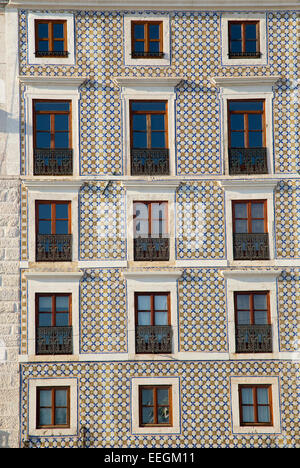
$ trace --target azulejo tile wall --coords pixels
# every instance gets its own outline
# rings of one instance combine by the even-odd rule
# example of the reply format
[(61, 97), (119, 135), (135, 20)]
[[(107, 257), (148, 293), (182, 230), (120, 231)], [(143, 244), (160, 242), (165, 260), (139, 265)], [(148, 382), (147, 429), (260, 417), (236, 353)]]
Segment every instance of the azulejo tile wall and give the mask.
[[(280, 173), (295, 173), (299, 168), (299, 111), (296, 75), (297, 57), (297, 29), (299, 25), (299, 15), (296, 11), (266, 12), (269, 44), (267, 65), (254, 67), (222, 66), (220, 47), (221, 36), (220, 27), (221, 12), (149, 12), (145, 14), (164, 14), (170, 17), (172, 52), (171, 66), (158, 67), (124, 66), (123, 16), (129, 12), (74, 11), (76, 35), (76, 64), (72, 66), (29, 65), (27, 57), (27, 41), (28, 35), (27, 12), (20, 10), (20, 74), (43, 76), (85, 76), (89, 80), (81, 89), (80, 138), (80, 163), (82, 175), (119, 174), (123, 173), (122, 150), (122, 132), (120, 91), (112, 81), (112, 76), (163, 76), (178, 75), (183, 76), (183, 84), (177, 89), (176, 118), (176, 166), (178, 175), (197, 174), (220, 174), (223, 168), (220, 159), (220, 110), (218, 92), (209, 79), (213, 76), (254, 76), (279, 75), (283, 78), (275, 90), (274, 105), (274, 132), (275, 170)], [(22, 127), (22, 172), (25, 167), (24, 127)], [(24, 112), (24, 103), (22, 98), (22, 112)]]
[(275, 206), (276, 228), (276, 244), (277, 256), (280, 258), (300, 258), (300, 187), (299, 180), (281, 180), (275, 194)]
[[(130, 362), (124, 363), (102, 362), (21, 364), (22, 389), (21, 412), (23, 416), (21, 428), (22, 440), (28, 439), (27, 417), (28, 413), (28, 379), (49, 378), (55, 376), (56, 382), (65, 377), (77, 376), (78, 398), (78, 431), (71, 437), (29, 437), (31, 445), (37, 447), (82, 447), (80, 432), (81, 427), (86, 427), (86, 442), (88, 447), (124, 448), (153, 447), (177, 448), (182, 447), (226, 447), (230, 448), (296, 447), (299, 440), (298, 409), (295, 401), (297, 368), (293, 362), (248, 361), (228, 362), (217, 361), (185, 362), (167, 362)], [(233, 434), (231, 421), (230, 376), (278, 376), (281, 393), (280, 409), (281, 413), (281, 433), (272, 435), (262, 434), (243, 435)], [(131, 378), (151, 376), (179, 377), (181, 398), (180, 409), (180, 434), (172, 435), (133, 435), (131, 424)]]

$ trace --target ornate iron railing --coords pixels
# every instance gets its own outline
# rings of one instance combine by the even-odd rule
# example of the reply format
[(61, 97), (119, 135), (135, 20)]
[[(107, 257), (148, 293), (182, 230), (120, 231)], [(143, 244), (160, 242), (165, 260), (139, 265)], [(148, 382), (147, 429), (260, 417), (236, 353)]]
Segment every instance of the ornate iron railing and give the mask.
[(231, 175), (248, 174), (268, 174), (267, 159), (267, 152), (266, 148), (229, 148), (229, 171)]
[(139, 261), (156, 261), (154, 260), (163, 261), (161, 260), (169, 261), (169, 238), (163, 237), (153, 238), (149, 237), (147, 238), (143, 238), (139, 237), (134, 239), (134, 260)]
[(243, 233), (233, 233), (233, 244), (234, 260), (265, 260), (269, 259), (269, 248), (268, 233), (259, 233), (255, 234)]
[(131, 149), (131, 175), (169, 175), (169, 149)]
[(68, 57), (69, 53), (68, 51), (35, 51), (35, 56), (38, 57)]
[(37, 234), (36, 245), (36, 261), (72, 261), (72, 234)]
[(153, 354), (160, 353), (172, 353), (172, 326), (151, 326), (137, 325), (136, 328), (136, 353), (149, 353)]
[(236, 325), (236, 353), (261, 353), (265, 352), (268, 353), (272, 352), (272, 326), (268, 324), (263, 325)]
[(260, 58), (262, 54), (260, 53), (262, 52), (236, 52), (230, 51), (228, 55), (229, 55), (229, 58)]
[(151, 52), (137, 51), (133, 51), (131, 55), (133, 59), (134, 58), (163, 58), (164, 56), (164, 52)]
[(58, 327), (56, 326), (50, 327), (37, 327), (36, 334), (36, 354), (73, 354), (72, 331), (72, 326), (62, 326)]
[(34, 149), (34, 175), (73, 175), (73, 149)]

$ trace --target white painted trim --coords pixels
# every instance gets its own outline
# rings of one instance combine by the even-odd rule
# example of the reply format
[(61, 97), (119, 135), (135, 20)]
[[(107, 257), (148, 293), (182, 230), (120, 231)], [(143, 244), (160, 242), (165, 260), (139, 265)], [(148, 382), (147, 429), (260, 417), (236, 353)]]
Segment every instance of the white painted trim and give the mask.
[[(156, 15), (146, 14), (142, 15), (134, 14), (136, 15), (128, 14), (130, 15), (124, 14), (124, 61), (126, 66), (167, 66), (171, 64), (170, 43), (170, 21), (169, 16), (163, 15)], [(131, 55), (132, 51), (131, 32), (131, 23), (136, 20), (141, 21), (161, 21), (163, 25), (163, 39), (162, 37), (164, 57), (160, 58), (133, 58)]]
[(46, 87), (57, 86), (57, 87), (61, 86), (69, 88), (79, 87), (85, 83), (89, 79), (86, 77), (79, 77), (73, 76), (69, 77), (61, 76), (39, 76), (23, 75), (19, 75), (18, 78), (20, 82), (28, 86), (43, 88), (43, 87), (48, 88)]
[[(124, 272), (123, 274), (127, 281), (127, 299), (128, 331), (128, 359), (141, 360), (149, 359), (152, 361), (166, 359), (176, 359), (178, 352), (178, 321), (177, 280), (182, 272), (178, 272), (172, 275), (158, 273), (154, 272), (147, 272), (145, 275), (141, 275), (137, 272)], [(171, 323), (173, 334), (173, 350), (172, 354), (161, 354), (157, 355), (151, 354), (136, 354), (135, 349), (135, 302), (134, 297), (136, 292), (170, 292), (170, 309)]]
[[(64, 12), (57, 13), (28, 12), (28, 63), (31, 65), (69, 65), (67, 66), (75, 65), (75, 45), (74, 22), (74, 15), (71, 13), (62, 13)], [(65, 20), (67, 23), (67, 50), (69, 53), (67, 57), (36, 57), (35, 54), (36, 47), (35, 46), (35, 20), (40, 20), (49, 20), (53, 19), (58, 20)]]
[[(27, 321), (28, 343), (28, 356), (35, 356), (36, 327), (35, 304), (35, 295), (38, 293), (70, 293), (72, 296), (72, 321), (73, 343), (73, 355), (79, 356), (79, 329), (80, 325), (79, 320), (79, 312), (80, 308), (79, 299), (79, 292), (80, 280), (83, 274), (80, 272), (37, 272), (29, 271), (24, 274), (27, 280)], [(56, 360), (65, 359), (66, 356), (54, 355), (50, 360)], [(39, 360), (44, 360), (45, 356), (44, 355), (36, 357)]]
[[(268, 270), (264, 270), (250, 271), (244, 270), (228, 271), (224, 270), (220, 272), (226, 280), (227, 306), (228, 328), (228, 338), (230, 358), (248, 359), (253, 360), (267, 358), (277, 359), (279, 351), (279, 329), (278, 331), (279, 320), (277, 308), (277, 287), (276, 280), (282, 271)], [(235, 334), (235, 316), (234, 293), (244, 291), (264, 291), (269, 292), (270, 306), (270, 320), (272, 327), (272, 353), (254, 354), (236, 353)]]
[(237, 87), (248, 86), (252, 87), (257, 86), (274, 86), (281, 78), (281, 76), (277, 75), (275, 76), (220, 76), (212, 77), (211, 80), (213, 84), (219, 87), (229, 88), (230, 87)]
[[(180, 424), (181, 419), (180, 414), (180, 377), (148, 377), (144, 378), (140, 377), (135, 377), (131, 379), (131, 431), (133, 435), (154, 434), (160, 435), (167, 434), (180, 434), (181, 431)], [(168, 385), (172, 387), (172, 427), (139, 427), (139, 387), (144, 385)]]
[[(259, 376), (253, 377), (243, 377), (234, 376), (230, 377), (231, 395), (232, 417), (232, 432), (235, 434), (269, 434), (280, 433), (281, 429), (280, 412), (280, 401), (279, 378), (278, 376), (272, 377)], [(271, 385), (272, 389), (273, 422), (273, 426), (240, 426), (240, 416), (239, 401), (238, 386), (243, 384), (263, 384)]]
[[(77, 435), (78, 425), (78, 413), (77, 409), (78, 403), (78, 388), (77, 378), (73, 377), (74, 378), (46, 378), (38, 379), (30, 378), (28, 381), (28, 435), (31, 436), (47, 437), (56, 436), (71, 436)], [(49, 387), (47, 386), (70, 387), (70, 428), (58, 428), (48, 429), (42, 428), (40, 429), (36, 428), (37, 412), (37, 387)]]
[(123, 271), (122, 273), (125, 279), (129, 280), (144, 281), (150, 281), (150, 282), (156, 279), (156, 280), (165, 281), (175, 280), (179, 279), (182, 275), (183, 271)]

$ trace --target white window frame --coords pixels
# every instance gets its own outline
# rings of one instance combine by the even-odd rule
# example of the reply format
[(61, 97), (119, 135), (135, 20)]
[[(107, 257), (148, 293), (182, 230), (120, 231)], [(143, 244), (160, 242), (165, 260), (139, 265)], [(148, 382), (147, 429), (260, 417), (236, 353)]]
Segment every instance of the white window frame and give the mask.
[[(78, 385), (77, 378), (44, 378), (36, 379), (30, 378), (28, 381), (28, 397), (29, 401), (28, 408), (28, 436), (43, 436), (47, 437), (64, 436), (73, 436), (77, 435), (78, 429), (78, 413), (77, 409), (78, 405)], [(40, 387), (70, 387), (70, 428), (36, 428), (37, 414), (37, 388)]]
[[(227, 302), (229, 358), (232, 359), (245, 359), (249, 360), (266, 359), (274, 359), (279, 358), (278, 314), (277, 307), (277, 285), (276, 281), (281, 272), (278, 270), (223, 270), (222, 275), (226, 280), (226, 290)], [(235, 312), (234, 293), (246, 291), (265, 291), (269, 293), (270, 305), (270, 321), (272, 328), (272, 353), (236, 353), (235, 332), (236, 325), (235, 318)]]
[(181, 81), (181, 77), (175, 77), (147, 78), (115, 77), (114, 81), (121, 89), (122, 114), (123, 140), (123, 162), (125, 175), (131, 175), (131, 159), (130, 118), (130, 100), (148, 100), (167, 101), (168, 105), (168, 141), (169, 155), (170, 175), (174, 177), (176, 170), (175, 145), (175, 109), (176, 95), (175, 88)]
[[(31, 65), (69, 65), (67, 66), (75, 65), (75, 46), (74, 23), (74, 14), (70, 13), (40, 13), (28, 12), (28, 63)], [(67, 22), (67, 50), (69, 53), (67, 57), (35, 57), (35, 20), (62, 20)]]
[(78, 196), (79, 190), (82, 184), (82, 181), (62, 180), (45, 181), (36, 179), (23, 179), (23, 182), (28, 191), (27, 200), (27, 211), (28, 219), (27, 223), (28, 229), (28, 262), (36, 262), (36, 253), (35, 249), (36, 245), (36, 235), (35, 222), (36, 218), (35, 206), (35, 202), (40, 200), (63, 201), (71, 201), (71, 223), (72, 245), (72, 261), (66, 263), (70, 264), (78, 261)]
[[(158, 434), (180, 434), (181, 432), (180, 398), (180, 377), (151, 377), (141, 378), (137, 377), (131, 379), (131, 429), (132, 435)], [(160, 386), (167, 385), (172, 387), (172, 427), (139, 427), (139, 386), (150, 385)]]
[(79, 355), (79, 311), (80, 307), (79, 300), (80, 279), (84, 276), (82, 272), (36, 272), (26, 271), (24, 275), (27, 281), (27, 309), (28, 325), (27, 329), (28, 333), (28, 354), (32, 360), (52, 361), (54, 356), (40, 355), (36, 355), (36, 294), (43, 293), (67, 293), (72, 295), (72, 310), (71, 308), (72, 320), (73, 350), (73, 355), (59, 355), (55, 355), (55, 359), (69, 360), (70, 356), (74, 359), (74, 355)]
[[(231, 376), (230, 379), (232, 413), (232, 430), (233, 434), (273, 434), (281, 432), (280, 403), (280, 398), (279, 377), (276, 376), (272, 377), (255, 377), (253, 376), (249, 377)], [(240, 385), (271, 385), (272, 396), (273, 426), (240, 426), (240, 420), (239, 395), (238, 389)]]
[(48, 100), (67, 100), (71, 101), (72, 146), (73, 154), (73, 176), (78, 176), (80, 171), (79, 166), (79, 107), (80, 93), (79, 88), (84, 82), (86, 78), (58, 77), (19, 77), (21, 83), (26, 84), (26, 89), (24, 94), (25, 102), (25, 122), (26, 126), (25, 143), (25, 154), (26, 166), (25, 170), (27, 175), (33, 175), (33, 100), (39, 99)]
[[(221, 34), (222, 42), (221, 46), (222, 56), (222, 66), (254, 66), (267, 65), (268, 61), (267, 48), (267, 34), (266, 13), (256, 12), (243, 12), (239, 13), (223, 12), (221, 18)], [(259, 21), (259, 35), (261, 56), (256, 58), (255, 57), (251, 58), (229, 59), (229, 38), (228, 23), (231, 21)]]
[(221, 107), (221, 151), (223, 163), (223, 172), (229, 176), (229, 165), (228, 144), (229, 140), (228, 123), (228, 101), (235, 99), (238, 100), (261, 99), (265, 101), (265, 135), (266, 141), (268, 174), (274, 173), (273, 130), (273, 104), (274, 92), (273, 87), (279, 78), (278, 76), (264, 77), (216, 77), (212, 78), (213, 84), (220, 88), (220, 92), (219, 96)]
[[(163, 15), (144, 15), (124, 15), (124, 61), (126, 66), (169, 66), (171, 63), (170, 34), (170, 21), (169, 16)], [(163, 48), (164, 56), (161, 58), (134, 58), (131, 56), (132, 50), (131, 25), (133, 21), (161, 21), (163, 29)]]
[[(152, 267), (155, 266), (164, 266), (172, 264), (175, 264), (175, 208), (175, 192), (180, 182), (178, 181), (154, 181), (150, 182), (146, 181), (142, 182), (129, 180), (127, 181), (123, 181), (123, 185), (126, 190), (126, 202), (127, 224), (127, 250), (128, 254), (127, 261), (137, 266), (146, 266), (150, 263)], [(149, 262), (145, 261), (134, 261), (134, 217), (133, 204), (137, 201), (164, 201), (168, 203), (168, 223), (169, 245), (169, 261), (153, 261)]]
[[(229, 265), (240, 266), (267, 266), (275, 264), (275, 230), (274, 207), (274, 191), (278, 182), (268, 178), (261, 180), (250, 179), (248, 180), (239, 180), (233, 179), (220, 181), (219, 184), (225, 191), (225, 214), (226, 238), (227, 258)], [(239, 200), (267, 200), (267, 216), (268, 234), (270, 258), (269, 260), (234, 260), (233, 255), (233, 234), (232, 211), (232, 201), (236, 201)]]
[[(177, 281), (182, 274), (182, 271), (163, 271), (159, 272), (131, 271), (124, 271), (123, 275), (127, 282), (128, 332), (128, 358), (135, 360), (164, 360), (173, 359), (178, 356), (178, 304), (177, 300), (178, 290)], [(170, 309), (171, 325), (173, 334), (172, 339), (172, 353), (164, 354), (136, 354), (135, 345), (135, 330), (136, 326), (135, 319), (135, 293), (140, 292), (163, 292), (170, 293)]]

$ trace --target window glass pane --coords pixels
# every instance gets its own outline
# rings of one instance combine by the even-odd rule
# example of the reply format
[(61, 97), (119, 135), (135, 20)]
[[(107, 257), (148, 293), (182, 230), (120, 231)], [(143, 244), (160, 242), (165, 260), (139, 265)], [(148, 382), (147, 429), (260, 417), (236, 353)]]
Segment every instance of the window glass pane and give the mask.
[(229, 104), (229, 109), (233, 111), (244, 111), (259, 110), (263, 110), (263, 102), (261, 101), (231, 101)]
[(267, 295), (263, 294), (255, 294), (253, 298), (254, 305), (254, 309), (266, 310), (267, 308)]
[(51, 420), (51, 408), (41, 408), (40, 411), (40, 417), (39, 419), (40, 425), (51, 425), (52, 421)]
[(64, 36), (64, 24), (62, 23), (54, 23), (53, 26), (53, 37), (56, 38), (63, 38)]
[(149, 52), (159, 52), (160, 50), (160, 46), (159, 42), (153, 41), (149, 43)]
[(245, 52), (249, 52), (254, 53), (256, 52), (256, 41), (246, 41), (245, 44)]
[(168, 325), (168, 313), (166, 312), (156, 312), (155, 315), (155, 325)]
[(169, 403), (169, 390), (167, 389), (162, 389), (158, 388), (157, 391), (157, 404), (160, 405), (168, 405)]
[(43, 41), (39, 41), (38, 44), (38, 51), (43, 52), (48, 52), (49, 50), (49, 42), (44, 40)]
[(138, 325), (151, 325), (151, 316), (150, 312), (139, 312), (138, 315)]
[(167, 407), (163, 407), (165, 408), (159, 408), (158, 411), (158, 419), (157, 417), (158, 424), (168, 424), (169, 422), (169, 408)]
[(262, 128), (262, 114), (248, 114), (248, 124), (249, 130), (261, 130)]
[(242, 114), (233, 114), (230, 116), (230, 120), (231, 130), (244, 130), (244, 115)]
[(151, 297), (149, 296), (143, 295), (139, 295), (138, 298), (138, 310), (151, 310)]
[(250, 323), (250, 311), (238, 311), (237, 318), (239, 326), (240, 325), (249, 325)]
[(149, 405), (147, 406), (153, 405), (153, 390), (151, 389), (142, 389), (142, 405)]
[(56, 408), (55, 413), (55, 424), (58, 425), (63, 425), (67, 424), (67, 409), (65, 408)]
[(235, 40), (230, 42), (230, 52), (233, 53), (238, 53), (242, 52), (242, 41), (237, 41)]
[(262, 407), (258, 407), (258, 422), (263, 423), (269, 423), (270, 421), (270, 411), (268, 406), (264, 406)]
[(247, 204), (243, 203), (236, 203), (234, 206), (234, 214), (236, 218), (247, 218)]
[(70, 104), (68, 102), (64, 101), (47, 101), (43, 102), (35, 102), (35, 110), (38, 111), (69, 111)]
[(55, 325), (58, 326), (68, 326), (69, 324), (69, 314), (67, 313), (57, 313), (56, 316), (56, 321)]
[(245, 24), (245, 30), (246, 40), (251, 39), (256, 39), (256, 24)]
[(235, 223), (235, 233), (246, 233), (248, 232), (247, 221), (241, 220), (236, 220)]
[(241, 25), (239, 24), (231, 24), (230, 27), (230, 35), (231, 39), (241, 39)]
[(135, 24), (134, 27), (134, 35), (135, 39), (144, 39), (144, 25), (142, 24)]
[(67, 132), (58, 132), (60, 133), (55, 133), (55, 148), (68, 148), (69, 146), (69, 133)]
[(251, 217), (254, 218), (264, 218), (264, 204), (262, 203), (251, 203)]
[(60, 52), (60, 51), (64, 51), (64, 41), (60, 40), (55, 41), (53, 43), (53, 51)]
[(236, 296), (237, 309), (248, 310), (250, 310), (250, 296), (245, 294), (240, 294)]
[(143, 407), (142, 412), (142, 423), (145, 424), (153, 424), (154, 422), (154, 415), (153, 408), (151, 408)]
[(253, 404), (253, 392), (252, 388), (242, 388), (242, 403), (246, 405), (247, 404)]
[(245, 147), (244, 136), (244, 132), (231, 132), (231, 139), (230, 144), (231, 142), (231, 148), (243, 148)]
[(134, 46), (134, 51), (137, 52), (144, 52), (144, 42), (142, 41), (135, 41)]
[(56, 216), (57, 220), (59, 218), (64, 218), (68, 219), (68, 211), (69, 205), (64, 203), (58, 203), (60, 204), (56, 204), (55, 208)]
[(133, 130), (146, 131), (147, 127), (146, 115), (133, 115), (132, 124), (133, 122)]
[(51, 234), (51, 221), (46, 221), (40, 220), (38, 223), (38, 233), (41, 234)]
[(151, 130), (165, 130), (165, 119), (164, 115), (151, 115)]
[(56, 116), (55, 114), (55, 130), (57, 130), (64, 131), (62, 130), (68, 131), (69, 129), (69, 116), (67, 115), (61, 115), (57, 114)]
[(39, 296), (38, 301), (38, 310), (41, 312), (51, 312), (52, 310), (52, 297), (50, 296)]
[(261, 324), (263, 325), (268, 323), (267, 312), (268, 311), (255, 311), (254, 314), (254, 323), (258, 325)]
[(69, 296), (56, 296), (56, 310), (59, 311), (69, 311)]
[(37, 131), (36, 134), (36, 148), (41, 148), (39, 149), (45, 148), (49, 149), (51, 145), (51, 137), (50, 133), (46, 133), (44, 132), (42, 133)]
[(159, 32), (160, 26), (157, 24), (149, 24), (149, 39), (159, 39)]
[(42, 327), (45, 326), (52, 326), (52, 314), (44, 313), (40, 313), (38, 319), (38, 326)]
[(56, 390), (55, 393), (55, 406), (62, 406), (66, 407), (67, 405), (67, 391), (63, 389), (61, 390)]
[(253, 220), (251, 224), (252, 224), (252, 233), (264, 233), (264, 220)]
[(56, 221), (56, 234), (68, 234), (68, 221), (66, 220), (60, 220)]
[(145, 133), (139, 132), (133, 132), (133, 148), (147, 148), (147, 135), (145, 131)]
[(40, 402), (40, 406), (46, 406), (51, 407), (52, 398), (52, 394), (51, 390), (40, 390), (39, 394)]
[(137, 101), (133, 102), (131, 107), (133, 111), (164, 111), (166, 106), (165, 102), (157, 101), (150, 102), (142, 101)]
[(254, 410), (252, 406), (243, 406), (242, 410), (243, 416), (243, 422), (248, 423), (254, 422)]
[(41, 203), (43, 204), (39, 204), (38, 207), (39, 219), (47, 219), (51, 218), (51, 204), (45, 203)]
[(167, 302), (167, 296), (165, 295), (156, 295), (154, 299), (154, 304), (155, 310), (167, 310), (168, 307)]
[(257, 403), (262, 405), (263, 404), (267, 404), (269, 403), (268, 390), (267, 388), (257, 388)]
[(163, 132), (151, 132), (151, 148), (165, 148), (165, 133)]
[(36, 114), (36, 128), (37, 130), (50, 131), (50, 115), (44, 114)]
[(249, 131), (249, 147), (252, 148), (258, 147), (262, 147), (263, 143), (263, 136), (262, 132), (255, 132)]
[(48, 24), (44, 23), (39, 23), (38, 26), (38, 37), (41, 38), (48, 38)]

